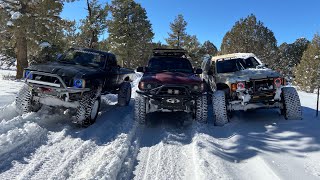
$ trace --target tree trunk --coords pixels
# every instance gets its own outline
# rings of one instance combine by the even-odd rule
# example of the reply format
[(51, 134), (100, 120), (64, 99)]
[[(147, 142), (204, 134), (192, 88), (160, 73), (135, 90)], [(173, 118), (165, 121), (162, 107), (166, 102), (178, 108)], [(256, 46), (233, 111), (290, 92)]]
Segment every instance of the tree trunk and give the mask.
[(17, 70), (16, 79), (20, 79), (23, 78), (23, 70), (28, 66), (27, 53), (27, 45), (26, 32), (24, 28), (18, 28), (16, 32), (16, 45), (17, 63)]

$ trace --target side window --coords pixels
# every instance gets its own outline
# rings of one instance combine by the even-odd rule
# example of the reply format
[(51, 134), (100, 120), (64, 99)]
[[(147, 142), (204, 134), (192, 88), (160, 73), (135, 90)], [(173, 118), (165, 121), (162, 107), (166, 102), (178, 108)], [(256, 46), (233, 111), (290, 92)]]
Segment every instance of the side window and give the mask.
[(107, 60), (106, 67), (107, 68), (113, 68), (117, 66), (117, 62), (115, 57), (113, 56), (109, 56)]

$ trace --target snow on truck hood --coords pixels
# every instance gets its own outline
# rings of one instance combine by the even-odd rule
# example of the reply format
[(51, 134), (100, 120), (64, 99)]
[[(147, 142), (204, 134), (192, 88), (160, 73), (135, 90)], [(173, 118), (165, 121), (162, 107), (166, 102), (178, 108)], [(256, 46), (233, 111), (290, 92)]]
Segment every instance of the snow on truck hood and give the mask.
[(146, 74), (142, 77), (141, 81), (148, 82), (160, 83), (167, 84), (194, 84), (201, 83), (202, 81), (199, 77), (194, 74), (189, 73), (173, 72), (164, 72), (162, 73)]
[(280, 75), (280, 74), (268, 68), (261, 69), (257, 69), (251, 68), (249, 69), (247, 69), (235, 72), (229, 73), (222, 73), (218, 75), (218, 79), (219, 77), (220, 81), (224, 81), (228, 82), (233, 83), (241, 81), (250, 81), (250, 79), (255, 79), (272, 78), (279, 77)]

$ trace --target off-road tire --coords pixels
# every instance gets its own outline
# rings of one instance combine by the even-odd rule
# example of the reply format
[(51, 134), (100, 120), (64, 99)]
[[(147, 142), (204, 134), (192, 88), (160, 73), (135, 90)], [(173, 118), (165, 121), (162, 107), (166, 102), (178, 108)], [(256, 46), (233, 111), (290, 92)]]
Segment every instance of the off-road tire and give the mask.
[(32, 102), (32, 96), (33, 98), (32, 92), (29, 88), (29, 86), (25, 84), (20, 90), (17, 95), (15, 102), (16, 106), (16, 111), (20, 114), (22, 114), (32, 112), (37, 112), (41, 108), (41, 104), (39, 103)]
[(126, 82), (122, 83), (122, 84), (118, 93), (118, 104), (121, 106), (128, 106), (130, 102), (131, 98), (131, 86), (130, 82)]
[(215, 91), (212, 96), (212, 101), (214, 117), (214, 124), (217, 126), (223, 126), (229, 122), (229, 119), (227, 109), (227, 105), (226, 96), (224, 91), (218, 90), (219, 91)]
[(140, 124), (146, 124), (146, 98), (142, 96), (138, 95), (137, 95), (135, 99), (134, 111), (134, 115), (135, 121), (136, 121)]
[(202, 95), (204, 96), (199, 96), (196, 101), (195, 118), (196, 121), (202, 123), (207, 123), (208, 113), (208, 106), (207, 95)]
[(283, 106), (282, 113), (287, 120), (301, 120), (302, 118), (302, 113), (300, 99), (297, 92), (295, 88), (291, 87), (285, 87), (283, 88), (282, 89), (282, 100)]
[[(78, 123), (80, 123), (82, 127), (87, 127), (95, 123), (95, 122), (97, 118), (100, 107), (101, 102), (101, 98), (100, 94), (93, 91), (89, 91), (91, 92), (85, 92), (82, 97), (80, 101), (79, 100), (79, 105), (77, 109), (76, 118)], [(94, 117), (91, 116), (92, 111), (94, 106), (97, 101), (98, 105), (98, 109), (94, 115)]]

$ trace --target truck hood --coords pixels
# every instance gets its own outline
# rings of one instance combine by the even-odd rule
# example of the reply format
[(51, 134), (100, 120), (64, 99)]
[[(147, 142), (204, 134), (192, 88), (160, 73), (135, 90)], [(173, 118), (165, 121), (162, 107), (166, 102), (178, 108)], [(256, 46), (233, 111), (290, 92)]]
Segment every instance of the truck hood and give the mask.
[(258, 79), (271, 78), (275, 78), (280, 76), (280, 74), (270, 69), (266, 68), (264, 69), (247, 69), (235, 72), (229, 73), (224, 73), (218, 74), (218, 76), (217, 78), (219, 82), (224, 82), (235, 83), (241, 81), (250, 81), (250, 79)]
[(161, 73), (150, 73), (146, 74), (142, 77), (141, 81), (146, 82), (164, 84), (198, 84), (202, 82), (202, 81), (199, 77), (192, 73), (171, 72), (163, 72)]
[(78, 78), (83, 78), (91, 76), (95, 76), (102, 72), (103, 71), (98, 68), (96, 68), (88, 66), (84, 66), (80, 65), (70, 64), (56, 62), (52, 62), (48, 63), (35, 65), (31, 65), (31, 66), (27, 68), (27, 70), (43, 72), (47, 73), (56, 74), (62, 77), (64, 76)]

